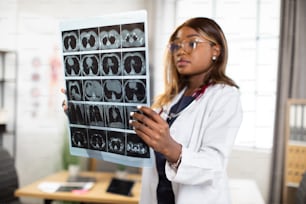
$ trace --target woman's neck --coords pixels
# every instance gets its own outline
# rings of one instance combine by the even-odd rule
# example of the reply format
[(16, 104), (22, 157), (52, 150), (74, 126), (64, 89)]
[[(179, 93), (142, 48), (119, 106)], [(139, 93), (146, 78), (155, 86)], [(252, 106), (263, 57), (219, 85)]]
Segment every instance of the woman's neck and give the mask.
[(189, 96), (187, 95), (191, 95), (196, 91), (202, 86), (203, 86), (203, 79), (202, 77), (197, 79), (193, 78), (189, 78), (189, 80), (187, 84), (187, 87), (185, 91), (184, 95)]
[(188, 84), (184, 94), (185, 96), (189, 96), (193, 95), (196, 91), (200, 89), (200, 87), (204, 84), (202, 83), (197, 83), (195, 84)]

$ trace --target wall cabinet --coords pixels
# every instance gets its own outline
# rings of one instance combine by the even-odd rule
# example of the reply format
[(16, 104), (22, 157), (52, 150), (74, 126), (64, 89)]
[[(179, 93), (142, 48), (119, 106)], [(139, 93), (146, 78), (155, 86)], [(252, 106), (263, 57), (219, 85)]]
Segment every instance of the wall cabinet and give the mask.
[(289, 99), (287, 104), (286, 113), (286, 143), (284, 175), (284, 193), (283, 191), (284, 199), (284, 203), (295, 203), (296, 190), (299, 185), (306, 170), (306, 99)]
[(0, 50), (0, 145), (3, 146), (15, 157), (16, 153), (16, 136), (17, 120), (17, 96), (18, 98), (17, 89), (17, 53), (14, 51), (4, 50)]

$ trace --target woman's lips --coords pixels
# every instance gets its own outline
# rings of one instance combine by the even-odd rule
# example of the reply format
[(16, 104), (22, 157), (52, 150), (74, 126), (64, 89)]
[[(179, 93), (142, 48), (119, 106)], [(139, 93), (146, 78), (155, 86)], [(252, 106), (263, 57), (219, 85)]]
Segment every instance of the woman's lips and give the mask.
[(178, 66), (176, 67), (181, 67), (185, 66), (190, 63), (188, 60), (180, 59), (182, 60), (178, 60), (176, 64)]

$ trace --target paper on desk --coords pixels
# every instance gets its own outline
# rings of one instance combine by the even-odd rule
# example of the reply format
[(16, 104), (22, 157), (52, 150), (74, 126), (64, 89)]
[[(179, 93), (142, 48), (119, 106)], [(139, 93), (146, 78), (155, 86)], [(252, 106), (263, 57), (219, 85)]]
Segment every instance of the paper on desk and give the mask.
[(39, 190), (44, 191), (42, 192), (52, 193), (56, 192), (56, 191), (61, 185), (61, 183), (55, 182), (43, 182), (38, 185)]
[(94, 184), (93, 182), (43, 182), (38, 185), (38, 189), (44, 192), (49, 193), (53, 193), (57, 191), (60, 187), (81, 187), (83, 191), (84, 190), (88, 190), (92, 188)]

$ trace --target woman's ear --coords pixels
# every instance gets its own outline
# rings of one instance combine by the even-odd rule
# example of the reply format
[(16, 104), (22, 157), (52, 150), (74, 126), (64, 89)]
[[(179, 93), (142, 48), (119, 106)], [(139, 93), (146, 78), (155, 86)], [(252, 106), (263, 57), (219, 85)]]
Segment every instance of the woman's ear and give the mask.
[(213, 48), (213, 56), (218, 56), (216, 57), (220, 56), (220, 49), (221, 51), (220, 45), (215, 45), (211, 48)]

